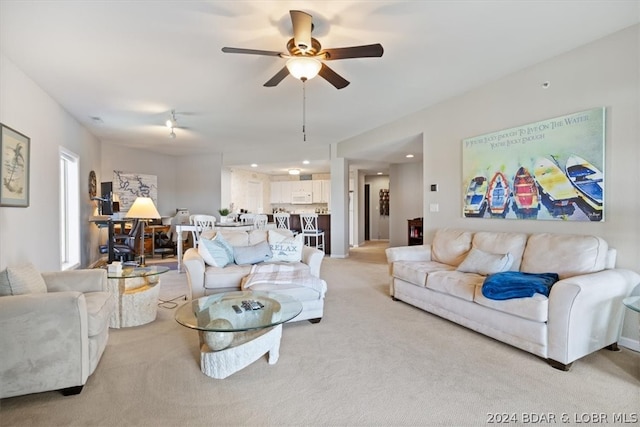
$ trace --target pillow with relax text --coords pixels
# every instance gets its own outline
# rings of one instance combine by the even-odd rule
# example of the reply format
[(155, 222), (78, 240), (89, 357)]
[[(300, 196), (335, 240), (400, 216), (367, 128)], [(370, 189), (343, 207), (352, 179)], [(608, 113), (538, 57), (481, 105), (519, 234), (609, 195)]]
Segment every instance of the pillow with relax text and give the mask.
[(276, 230), (269, 230), (268, 241), (270, 247), (273, 254), (273, 261), (296, 262), (300, 262), (302, 257), (302, 248), (304, 244), (303, 240), (304, 236), (301, 233), (294, 237), (289, 235), (282, 234)]
[(233, 248), (224, 238), (219, 232), (211, 239), (201, 238), (198, 247), (198, 251), (207, 265), (218, 267), (223, 267), (234, 262), (234, 252)]
[(457, 271), (469, 273), (474, 273), (482, 275), (487, 275), (501, 272), (508, 271), (513, 263), (513, 258), (510, 253), (502, 254), (495, 254), (486, 252), (474, 247), (472, 247), (463, 262), (457, 267)]
[(239, 265), (250, 264), (255, 264), (271, 260), (273, 256), (269, 245), (266, 241), (262, 241), (254, 245), (244, 246), (237, 246), (233, 247), (235, 263)]

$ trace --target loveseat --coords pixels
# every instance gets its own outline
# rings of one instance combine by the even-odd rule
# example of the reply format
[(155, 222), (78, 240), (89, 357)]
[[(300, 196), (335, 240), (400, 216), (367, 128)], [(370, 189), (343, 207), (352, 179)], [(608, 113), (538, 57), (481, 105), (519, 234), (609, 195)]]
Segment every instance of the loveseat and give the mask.
[(304, 310), (293, 321), (309, 320), (313, 323), (319, 322), (323, 315), (324, 299), (327, 288), (326, 282), (320, 278), (320, 270), (324, 252), (304, 245), (301, 235), (295, 236), (287, 229), (242, 231), (219, 229), (204, 231), (200, 237), (200, 242), (197, 248), (190, 248), (184, 253), (183, 262), (187, 275), (192, 298), (198, 298), (211, 293), (242, 290), (246, 289), (272, 291), (288, 294), (301, 301)]
[(40, 273), (30, 264), (25, 266), (8, 268), (0, 272), (0, 367), (0, 398), (60, 389), (64, 395), (80, 393), (89, 376), (95, 371), (107, 344), (109, 331), (109, 318), (116, 308), (113, 299), (107, 289), (107, 275), (104, 269), (90, 269), (59, 272)]
[[(615, 268), (616, 251), (601, 238), (588, 235), (571, 235), (546, 233), (534, 234), (441, 229), (436, 231), (432, 243), (419, 246), (394, 247), (386, 249), (390, 278), (390, 294), (396, 300), (400, 300), (543, 358), (553, 367), (567, 371), (573, 361), (603, 348), (616, 349), (624, 314), (622, 300), (640, 281), (640, 275), (630, 270)], [(534, 276), (549, 273), (557, 273), (559, 280), (552, 284), (548, 296), (536, 291), (530, 296), (505, 299), (487, 298), (483, 292), (483, 284), (488, 277), (500, 277), (503, 271), (521, 272), (512, 275)]]

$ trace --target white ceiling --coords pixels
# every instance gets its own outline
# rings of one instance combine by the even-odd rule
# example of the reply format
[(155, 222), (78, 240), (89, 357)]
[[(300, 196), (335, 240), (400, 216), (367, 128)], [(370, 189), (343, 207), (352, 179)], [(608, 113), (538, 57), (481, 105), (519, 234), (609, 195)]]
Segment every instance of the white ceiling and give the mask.
[[(434, 104), (639, 22), (639, 0), (528, 0), (333, 1), (44, 1), (0, 0), (0, 50), (103, 142), (174, 155), (222, 152), (233, 158), (246, 157), (246, 163), (229, 165), (243, 168), (255, 161), (260, 172), (279, 173), (291, 167), (301, 167), (304, 173), (328, 172), (328, 154), (315, 155), (310, 166), (300, 164), (306, 153), (328, 153), (328, 146)], [(302, 142), (302, 83), (290, 76), (273, 89), (261, 86), (285, 65), (283, 58), (221, 53), (222, 46), (284, 51), (291, 34), (290, 9), (300, 9), (313, 15), (314, 35), (325, 48), (381, 43), (385, 49), (383, 57), (330, 61), (330, 67), (352, 83), (340, 91), (318, 77), (306, 83), (306, 112), (307, 142)], [(388, 149), (363, 152), (357, 163), (375, 172), (395, 162), (420, 161), (422, 148), (419, 140), (389, 141)], [(179, 127), (173, 140), (164, 124), (171, 109), (176, 110)], [(266, 153), (281, 153), (285, 161), (261, 165)], [(414, 160), (405, 159), (408, 150), (416, 150)]]

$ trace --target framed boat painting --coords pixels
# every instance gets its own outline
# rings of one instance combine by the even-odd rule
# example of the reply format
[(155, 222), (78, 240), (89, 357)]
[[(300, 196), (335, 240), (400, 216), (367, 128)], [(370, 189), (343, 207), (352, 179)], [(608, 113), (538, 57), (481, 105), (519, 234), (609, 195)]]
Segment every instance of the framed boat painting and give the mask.
[(29, 207), (29, 172), (30, 152), (30, 138), (0, 123), (0, 176), (2, 180), (0, 187), (0, 206), (23, 207)]
[(604, 159), (605, 135), (605, 107), (601, 107), (462, 140), (463, 163), (462, 167), (463, 203), (463, 216), (470, 218), (527, 219), (531, 220), (604, 221), (605, 188)]

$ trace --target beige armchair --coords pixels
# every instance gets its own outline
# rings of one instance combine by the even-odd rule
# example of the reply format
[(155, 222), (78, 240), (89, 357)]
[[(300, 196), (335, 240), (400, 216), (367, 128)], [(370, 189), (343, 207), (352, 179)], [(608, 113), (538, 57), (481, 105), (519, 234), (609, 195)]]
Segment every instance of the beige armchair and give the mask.
[(79, 394), (88, 377), (95, 370), (107, 344), (109, 328), (108, 323), (115, 306), (114, 301), (107, 289), (107, 275), (104, 269), (93, 269), (46, 273), (41, 274), (30, 265), (22, 268), (8, 268), (0, 272), (0, 361), (0, 398), (54, 390), (60, 390), (64, 395)]

